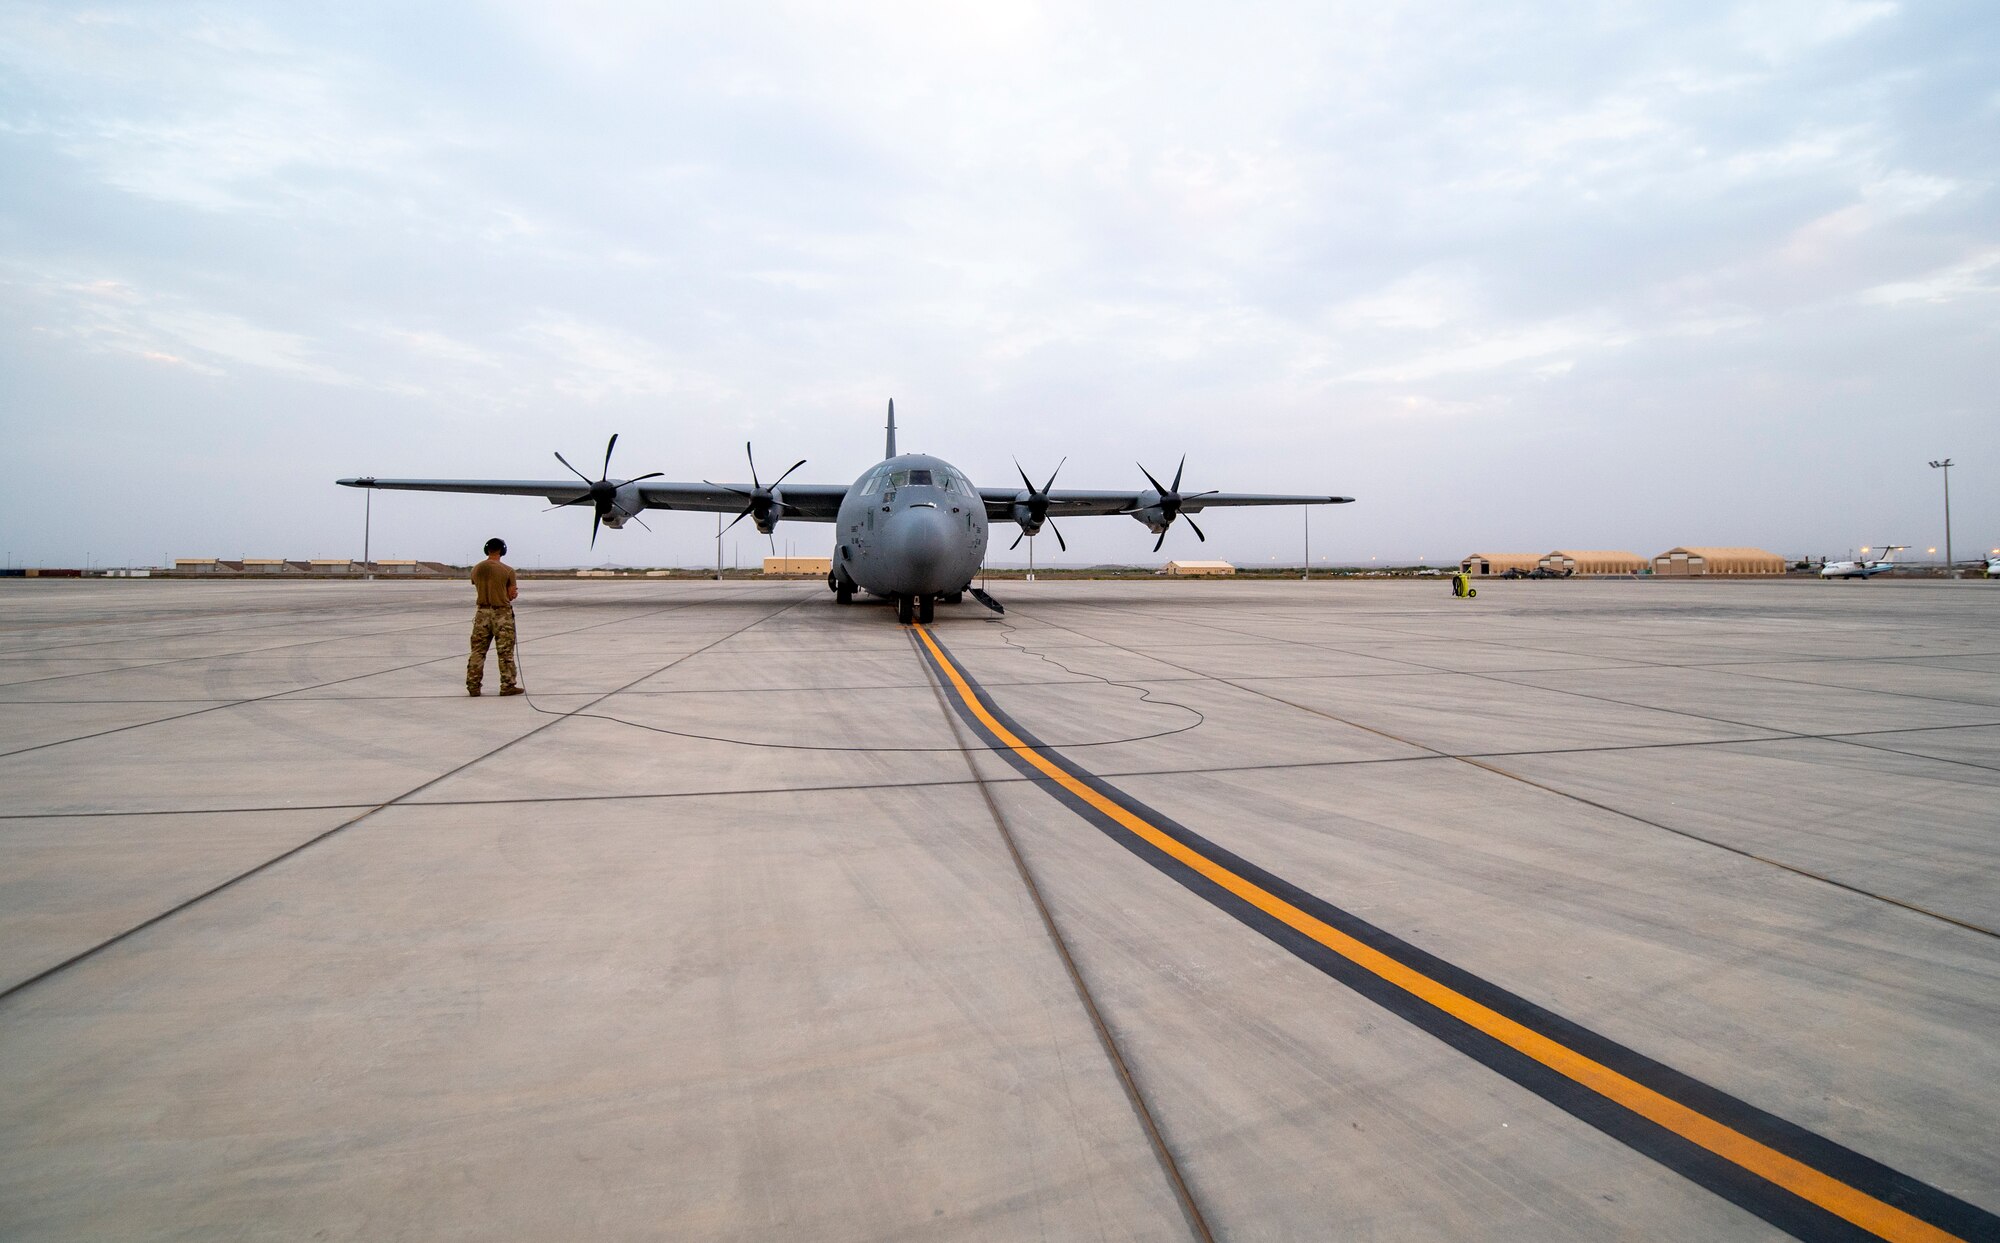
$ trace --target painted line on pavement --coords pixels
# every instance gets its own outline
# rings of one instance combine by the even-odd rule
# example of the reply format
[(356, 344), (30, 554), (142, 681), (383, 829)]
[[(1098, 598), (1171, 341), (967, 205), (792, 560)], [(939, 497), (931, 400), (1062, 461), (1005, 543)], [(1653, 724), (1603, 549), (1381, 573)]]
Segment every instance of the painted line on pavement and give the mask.
[(1112, 839), (1201, 897), (1335, 979), (1581, 1120), (1800, 1239), (2000, 1240), (2000, 1217), (1663, 1065), (1430, 954), (1236, 856), (1089, 773), (1045, 745), (1001, 710), (957, 664), (927, 626), (913, 628), (956, 709), (993, 750)]

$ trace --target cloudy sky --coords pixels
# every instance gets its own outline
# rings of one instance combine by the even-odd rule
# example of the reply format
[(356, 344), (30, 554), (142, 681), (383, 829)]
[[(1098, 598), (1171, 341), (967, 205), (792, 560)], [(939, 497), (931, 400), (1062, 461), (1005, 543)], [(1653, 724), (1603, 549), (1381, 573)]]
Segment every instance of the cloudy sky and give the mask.
[[(1013, 479), (1011, 457), (1074, 486), (1133, 487), (1187, 453), (1189, 487), (1351, 493), (1360, 503), (1312, 516), (1314, 560), (1451, 559), (1474, 549), (1754, 544), (1792, 555), (1943, 541), (1937, 456), (1951, 455), (1959, 555), (2000, 545), (2000, 8), (1989, 0), (1598, 3), (1021, 4), (665, 5), (647, 3), (37, 4), (0, 4), (0, 410), (0, 545), (15, 564), (152, 563), (169, 556), (359, 555), (363, 496), (331, 484), (344, 474), (553, 477), (622, 432), (617, 473), (741, 479), (745, 438), (770, 469), (807, 457), (800, 479), (850, 481), (878, 457), (884, 400), (897, 398), (904, 446), (947, 455), (984, 484)], [(506, 533), (521, 564), (694, 564), (713, 558), (712, 518), (664, 514), (586, 549), (588, 518), (516, 499), (376, 497), (374, 554), (468, 560), (488, 533)], [(1246, 562), (1299, 557), (1299, 511), (1212, 515), (1206, 552)], [(1072, 561), (1149, 560), (1151, 537), (1129, 519), (1069, 522)], [(779, 537), (824, 552), (828, 527), (789, 523)], [(1199, 547), (1177, 527), (1168, 555)]]

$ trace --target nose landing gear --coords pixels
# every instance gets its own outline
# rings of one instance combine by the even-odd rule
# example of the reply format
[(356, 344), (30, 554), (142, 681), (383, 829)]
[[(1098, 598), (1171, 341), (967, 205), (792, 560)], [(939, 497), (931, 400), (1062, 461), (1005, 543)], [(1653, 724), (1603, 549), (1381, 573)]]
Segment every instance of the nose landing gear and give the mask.
[(918, 596), (903, 595), (897, 598), (898, 621), (906, 626), (914, 623), (929, 624), (933, 622), (936, 598), (930, 595)]

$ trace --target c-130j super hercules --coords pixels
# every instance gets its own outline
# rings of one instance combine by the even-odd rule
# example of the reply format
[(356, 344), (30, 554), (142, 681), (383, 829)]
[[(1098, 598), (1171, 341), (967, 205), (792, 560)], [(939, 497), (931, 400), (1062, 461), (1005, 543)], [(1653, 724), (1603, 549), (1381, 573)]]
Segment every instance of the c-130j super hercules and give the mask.
[(1337, 504), (1351, 502), (1348, 496), (1180, 492), (1181, 470), (1164, 486), (1141, 466), (1151, 488), (1134, 491), (1052, 490), (1055, 474), (1038, 489), (1021, 470), (1022, 487), (978, 488), (950, 463), (930, 455), (897, 453), (893, 400), (889, 404), (885, 459), (851, 484), (784, 484), (802, 460), (768, 483), (759, 480), (751, 457), (751, 485), (657, 482), (660, 472), (618, 481), (607, 474), (617, 435), (612, 435), (598, 479), (593, 480), (556, 454), (578, 480), (476, 480), (347, 478), (336, 481), (348, 487), (544, 497), (559, 508), (589, 504), (593, 509), (592, 545), (601, 526), (619, 529), (648, 509), (727, 513), (750, 518), (760, 533), (770, 535), (781, 520), (835, 523), (837, 543), (827, 584), (841, 604), (849, 604), (856, 589), (897, 601), (900, 622), (932, 621), (935, 602), (959, 603), (985, 559), (990, 522), (1013, 521), (1022, 530), (1014, 545), (1047, 527), (1067, 550), (1053, 517), (1130, 515), (1156, 534), (1156, 552), (1176, 519), (1183, 517), (1203, 542), (1206, 537), (1191, 515), (1208, 507)]

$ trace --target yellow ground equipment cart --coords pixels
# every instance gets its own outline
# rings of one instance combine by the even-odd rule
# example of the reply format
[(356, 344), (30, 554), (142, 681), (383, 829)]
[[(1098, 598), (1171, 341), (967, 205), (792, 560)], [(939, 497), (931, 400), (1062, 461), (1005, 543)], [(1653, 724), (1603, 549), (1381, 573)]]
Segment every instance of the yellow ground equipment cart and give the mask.
[(1467, 573), (1461, 572), (1452, 576), (1452, 587), (1454, 598), (1473, 598), (1477, 596), (1477, 589), (1471, 586), (1471, 576)]

